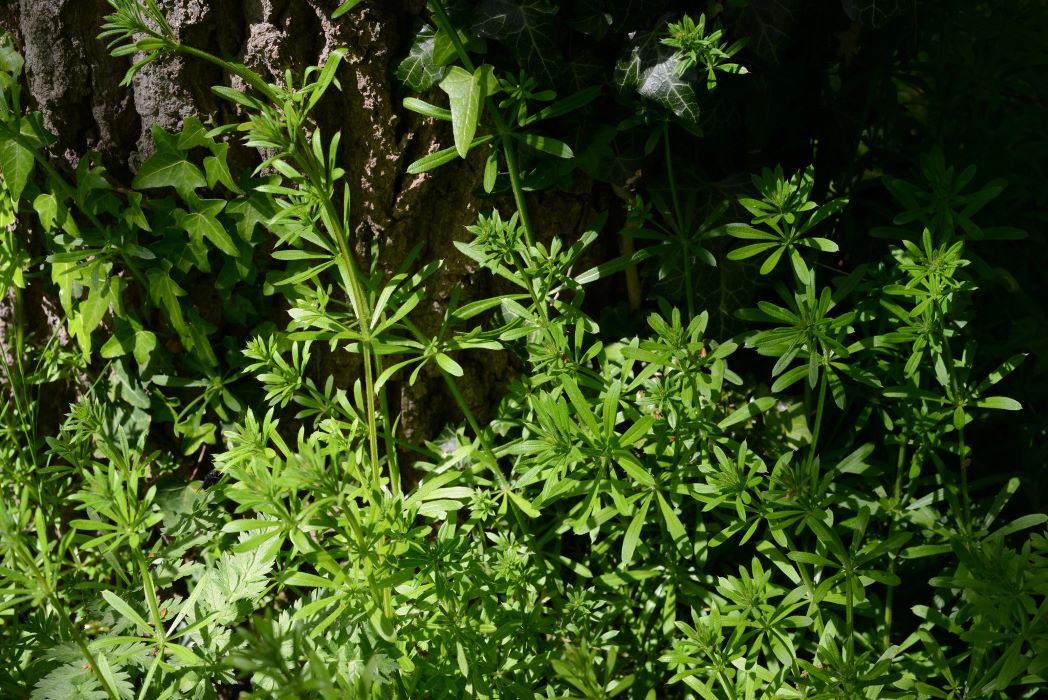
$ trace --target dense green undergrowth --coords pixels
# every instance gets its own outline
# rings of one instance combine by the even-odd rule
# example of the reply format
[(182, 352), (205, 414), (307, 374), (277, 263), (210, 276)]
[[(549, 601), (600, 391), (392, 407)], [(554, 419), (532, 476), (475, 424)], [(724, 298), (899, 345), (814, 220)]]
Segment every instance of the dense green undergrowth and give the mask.
[[(22, 99), (21, 59), (10, 39), (0, 45), (0, 274), (13, 311), (3, 326), (0, 539), (0, 688), (5, 697), (658, 698), (1033, 698), (1045, 692), (1048, 669), (1048, 517), (1013, 497), (1029, 474), (994, 467), (993, 420), (1022, 408), (1007, 378), (1027, 354), (983, 331), (978, 297), (1008, 274), (998, 257), (1025, 234), (986, 217), (1005, 184), (949, 162), (935, 147), (894, 175), (868, 169), (856, 176), (766, 164), (734, 192), (701, 185), (686, 158), (731, 117), (718, 114), (769, 59), (728, 32), (750, 3), (666, 16), (609, 1), (599, 13), (539, 2), (428, 3), (431, 12), (397, 70), (408, 110), (449, 123), (452, 145), (411, 164), (408, 173), (430, 171), (461, 157), (479, 158), (492, 209), (460, 236), (459, 251), (506, 290), (492, 299), (452, 299), (434, 336), (411, 321), (438, 266), (417, 248), (403, 261), (350, 239), (353, 186), (339, 166), (339, 133), (322, 133), (309, 114), (338, 81), (343, 53), (274, 85), (240, 65), (180, 43), (154, 0), (112, 0), (102, 37), (135, 67), (173, 55), (216, 64), (248, 88), (215, 87), (240, 113), (240, 123), (212, 126), (190, 117), (176, 134), (154, 128), (155, 151), (123, 189), (91, 155), (70, 171), (47, 155), (52, 137)], [(623, 199), (621, 228), (602, 216), (584, 233), (534, 230), (528, 192), (570, 184), (580, 174), (608, 181)], [(416, 380), (425, 365), (438, 367), (464, 419), (430, 444), (405, 445), (388, 387)], [(462, 351), (513, 353), (523, 368), (485, 424), (472, 414), (457, 385)], [(36, 287), (56, 296), (64, 318), (50, 340), (26, 333), (24, 299)], [(313, 356), (320, 350), (354, 356), (359, 378), (347, 387), (318, 372)], [(570, 31), (600, 65), (572, 56), (570, 76), (561, 74), (563, 32)], [(229, 149), (244, 146), (262, 155), (254, 172), (230, 171)], [(75, 401), (55, 422), (43, 410), (52, 391), (71, 391)], [(620, 240), (622, 257), (596, 262), (590, 250), (602, 236)], [(585, 293), (593, 287), (623, 290), (621, 300), (596, 305)], [(222, 303), (205, 314), (200, 288), (212, 289)], [(856, 199), (879, 203), (872, 218), (856, 215)], [(870, 132), (858, 150), (883, 147), (887, 137)], [(352, 23), (352, 0), (333, 13)]]

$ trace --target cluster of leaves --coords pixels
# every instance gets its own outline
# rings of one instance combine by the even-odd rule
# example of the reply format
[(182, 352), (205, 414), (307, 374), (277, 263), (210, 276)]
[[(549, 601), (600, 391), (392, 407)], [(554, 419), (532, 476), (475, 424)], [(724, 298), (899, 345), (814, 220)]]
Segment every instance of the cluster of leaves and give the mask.
[[(922, 160), (924, 183), (883, 178), (897, 205), (878, 235), (896, 240), (857, 265), (827, 265), (814, 254), (849, 252), (835, 221), (853, 194), (802, 170), (764, 169), (747, 192), (704, 211), (677, 179), (670, 133), (699, 133), (690, 100), (742, 66), (709, 19), (669, 18), (622, 43), (621, 86), (563, 86), (552, 74), (558, 6), (538, 1), (482, 0), (468, 23), (465, 8), (430, 2), (433, 24), (422, 30), (397, 73), (413, 89), (441, 88), (449, 107), (409, 97), (406, 108), (451, 123), (452, 146), (410, 166), (419, 173), (491, 143), (481, 189), (511, 194), (517, 211), (481, 215), (457, 250), (506, 286), (507, 293), (466, 303), (455, 293), (435, 334), (425, 335), (411, 319), (437, 266), (409, 255), (393, 276), (356, 255), (338, 134), (324, 135), (310, 113), (337, 82), (343, 54), (273, 85), (245, 68), (180, 43), (153, 0), (113, 0), (105, 31), (118, 55), (144, 54), (127, 76), (169, 53), (209, 61), (244, 79), (250, 91), (214, 88), (241, 111), (240, 123), (209, 129), (189, 118), (179, 133), (153, 132), (158, 148), (123, 189), (89, 157), (72, 174), (59, 171), (45, 157), (50, 134), (19, 102), (21, 59), (9, 43), (0, 44), (0, 222), (39, 230), (42, 251), (5, 237), (0, 278), (15, 290), (49, 283), (58, 295), (72, 345), (34, 343), (13, 331), (14, 362), (2, 356), (9, 402), (0, 417), (0, 475), (11, 487), (0, 502), (0, 686), (7, 695), (46, 698), (213, 698), (239, 687), (243, 697), (716, 698), (1037, 698), (1048, 676), (1048, 516), (1009, 507), (1021, 480), (987, 477), (988, 460), (973, 450), (972, 431), (992, 413), (1022, 408), (995, 388), (1025, 359), (1021, 353), (986, 366), (976, 360), (978, 275), (994, 273), (973, 248), (1020, 232), (976, 224), (976, 215), (1002, 191), (998, 182), (969, 193), (976, 170), (953, 171), (938, 151)], [(645, 156), (662, 144), (665, 176), (629, 198), (622, 257), (586, 267), (605, 217), (578, 236), (533, 230), (525, 191), (567, 176), (586, 160), (584, 141), (564, 125), (585, 123), (598, 100), (622, 99), (633, 89), (629, 130), (646, 123)], [(390, 382), (413, 381), (432, 363), (466, 421), (426, 445), (406, 445), (385, 393)], [(731, 338), (713, 332), (716, 309), (698, 310), (699, 270), (754, 266), (779, 296), (731, 308), (743, 328)], [(486, 424), (473, 415), (457, 384), (461, 350), (514, 352), (523, 368)], [(620, 276), (632, 277), (644, 325), (617, 335), (592, 313), (586, 290)], [(39, 433), (40, 392), (64, 378), (89, 378), (55, 435)], [(594, 22), (571, 21), (571, 31), (608, 42), (631, 14), (631, 3), (599, 2)], [(360, 378), (347, 387), (320, 373), (314, 356), (324, 347), (354, 355)], [(227, 162), (231, 135), (267, 155), (253, 174), (234, 177)], [(207, 482), (188, 476), (183, 455), (217, 441), (218, 423), (224, 428)], [(203, 279), (222, 292), (221, 319), (203, 319), (187, 292)], [(289, 321), (267, 324), (265, 296), (279, 296)], [(252, 338), (238, 349), (219, 323), (240, 323)], [(681, 280), (679, 297), (662, 296), (668, 278)], [(170, 420), (178, 446), (156, 440)]]

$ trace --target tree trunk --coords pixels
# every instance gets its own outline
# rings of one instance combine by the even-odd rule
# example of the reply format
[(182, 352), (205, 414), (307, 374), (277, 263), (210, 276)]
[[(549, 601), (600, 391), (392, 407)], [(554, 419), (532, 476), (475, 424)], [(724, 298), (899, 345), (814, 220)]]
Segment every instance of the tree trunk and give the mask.
[[(342, 159), (352, 191), (352, 211), (358, 252), (366, 252), (377, 238), (383, 267), (394, 269), (410, 247), (424, 241), (423, 260), (442, 260), (445, 265), (428, 287), (430, 303), (416, 320), (425, 331), (436, 329), (445, 302), (455, 287), (465, 288), (464, 301), (488, 292), (486, 279), (473, 280), (474, 267), (451, 244), (477, 216), (476, 192), (483, 164), (472, 158), (447, 165), (436, 174), (405, 175), (406, 164), (451, 142), (449, 128), (400, 109), (401, 91), (392, 76), (392, 65), (410, 42), (425, 6), (424, 0), (369, 1), (335, 22), (329, 19), (335, 0), (160, 0), (160, 4), (181, 41), (217, 54), (234, 57), (271, 81), (282, 81), (285, 69), (298, 76), (338, 46), (347, 50), (347, 59), (339, 75), (342, 91), (330, 91), (315, 116), (325, 136), (342, 131)], [(240, 87), (211, 64), (170, 56), (150, 64), (135, 77), (130, 87), (119, 85), (132, 59), (111, 57), (97, 35), (110, 6), (103, 0), (4, 0), (0, 6), (0, 29), (10, 32), (24, 53), (31, 105), (43, 113), (46, 127), (59, 136), (51, 155), (72, 168), (87, 151), (98, 151), (112, 177), (126, 184), (152, 150), (151, 125), (177, 130), (186, 116), (198, 115), (217, 124), (235, 120), (238, 116), (209, 90), (216, 83)], [(412, 387), (400, 387), (403, 435), (411, 441), (430, 437), (448, 418), (449, 397), (435, 372)], [(509, 369), (505, 358), (493, 352), (465, 358), (466, 375), (459, 388), (482, 416)], [(578, 195), (549, 195), (535, 217), (537, 229), (578, 229), (591, 215), (585, 187)], [(345, 352), (324, 359), (321, 373), (333, 372), (343, 386), (349, 385)], [(244, 154), (247, 168), (256, 154)]]

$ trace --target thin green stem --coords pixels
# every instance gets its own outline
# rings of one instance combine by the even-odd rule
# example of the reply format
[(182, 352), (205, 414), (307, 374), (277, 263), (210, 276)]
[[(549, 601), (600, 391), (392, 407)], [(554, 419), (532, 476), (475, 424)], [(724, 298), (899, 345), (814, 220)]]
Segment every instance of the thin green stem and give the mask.
[[(449, 375), (442, 373), (453, 397), (474, 432), (489, 463), (489, 467), (499, 485), (500, 490), (508, 494), (512, 487), (499, 467), (497, 459), (493, 449), (488, 442), (487, 435), (481, 428), (457, 386)], [(531, 535), (531, 531), (515, 504), (510, 500), (509, 506), (521, 532)], [(535, 553), (540, 560), (544, 561), (545, 557), (540, 548), (536, 548)]]
[[(387, 466), (389, 471), (391, 490), (394, 495), (400, 495), (402, 491), (398, 452), (395, 432), (396, 426), (393, 420), (387, 393), (384, 386), (379, 391), (379, 410), (384, 422), (383, 436), (386, 449)], [(383, 370), (382, 356), (375, 353), (375, 372), (380, 377)]]
[[(96, 659), (84, 638), (72, 623), (71, 614), (59, 596), (57, 591), (50, 584), (49, 577), (43, 574), (19, 535), (15, 535), (12, 551), (16, 559), (22, 559), (22, 568), (32, 576), (36, 583), (44, 593), (44, 597), (49, 599), (68, 635), (73, 639), (88, 665), (106, 693), (111, 700), (119, 700), (119, 695), (110, 685), (100, 670)], [(46, 551), (40, 554), (46, 557)]]
[[(943, 350), (944, 360), (948, 370), (950, 382), (950, 392), (956, 409), (964, 410), (961, 401), (961, 385), (956, 374), (956, 364), (946, 332), (945, 325), (945, 311), (936, 307), (936, 323), (938, 332)], [(970, 533), (971, 515), (971, 507), (966, 458), (966, 445), (964, 432), (965, 426), (962, 418), (961, 426), (956, 427), (958, 435), (958, 465), (961, 473), (962, 527), (965, 533)]]
[(452, 396), (475, 434), (488, 463), (489, 467), (502, 489), (508, 490), (510, 486), (498, 465), (498, 459), (488, 441), (487, 434), (483, 431), (456, 384), (450, 376), (442, 372), (444, 378)]
[(226, 61), (212, 54), (181, 43), (174, 43), (171, 47), (172, 51), (208, 62), (219, 67), (228, 73), (238, 76), (264, 96), (270, 103), (279, 105), (280, 101), (275, 91), (258, 74), (241, 64)]
[(845, 575), (846, 599), (846, 632), (847, 636), (846, 643), (847, 655), (849, 663), (854, 663), (855, 652), (854, 645), (855, 630), (854, 629), (854, 605), (853, 582), (853, 575), (850, 570), (851, 562), (848, 560), (848, 569)]
[(669, 122), (665, 121), (663, 125), (663, 134), (664, 156), (670, 188), (673, 211), (673, 226), (683, 252), (683, 258), (681, 262), (683, 266), (686, 302), (687, 306), (687, 320), (689, 324), (695, 315), (695, 291), (693, 287), (690, 250), (690, 242), (683, 223), (683, 217), (675, 175), (670, 142), (670, 135)]
[(521, 224), (525, 235), (525, 239), (529, 246), (533, 246), (535, 242), (533, 231), (524, 195), (523, 185), (521, 180), (517, 158), (516, 148), (512, 138), (500, 115), (492, 109), (493, 101), (489, 100), (489, 110), (499, 132), (510, 180), (511, 187), (517, 209), (520, 214)]
[[(493, 98), (488, 97), (485, 102), (486, 112), (490, 115), (501, 143), (510, 178), (511, 188), (528, 245), (534, 245), (535, 240), (530, 218), (526, 204), (516, 151), (510, 129)], [(472, 73), (475, 69), (475, 65), (470, 58), (468, 52), (445, 9), (441, 0), (430, 0), (429, 5), (433, 13), (433, 18), (439, 29), (450, 38), (457, 55), (464, 68)]]
[[(906, 451), (904, 444), (900, 444), (897, 459), (897, 469), (893, 492), (894, 505), (889, 525), (887, 538), (891, 539), (897, 523), (899, 510), (901, 506), (902, 477)], [(884, 617), (884, 645), (886, 649), (891, 645), (891, 631), (893, 620), (894, 586), (888, 585), (886, 591)], [(888, 570), (889, 574), (894, 574), (896, 566), (896, 560), (894, 556), (889, 559)]]
[(825, 400), (828, 381), (827, 376), (827, 370), (824, 369), (821, 375), (819, 389), (814, 426), (808, 456), (806, 462), (806, 466), (810, 468), (814, 461), (816, 455), (823, 416), (825, 405)]
[[(814, 598), (816, 587), (804, 564), (797, 562), (793, 565), (799, 573), (809, 593), (809, 603), (807, 613), (812, 619), (820, 636), (824, 633), (824, 624), (821, 617), (820, 610)], [(793, 543), (788, 541), (791, 550), (797, 550)]]

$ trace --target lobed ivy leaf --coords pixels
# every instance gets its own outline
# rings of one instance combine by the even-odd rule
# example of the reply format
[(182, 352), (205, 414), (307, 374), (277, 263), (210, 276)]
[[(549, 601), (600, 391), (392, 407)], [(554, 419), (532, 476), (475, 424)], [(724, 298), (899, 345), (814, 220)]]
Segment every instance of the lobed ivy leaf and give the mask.
[(748, 33), (754, 38), (752, 45), (757, 53), (777, 62), (779, 58), (779, 48), (790, 38), (790, 33), (795, 23), (798, 6), (797, 0), (753, 0), (743, 13), (743, 23), (747, 25)]
[(519, 64), (529, 72), (548, 82), (554, 82), (562, 70), (561, 55), (554, 41), (557, 28), (557, 8), (539, 0), (525, 0), (521, 2), (510, 0), (483, 0), (475, 10), (475, 18), (472, 28), (475, 34), (483, 38), (491, 38), (507, 46)]
[(17, 140), (4, 136), (0, 141), (0, 170), (7, 188), (14, 201), (18, 201), (27, 184), (35, 164), (34, 153)]
[(154, 303), (165, 310), (173, 328), (183, 337), (187, 335), (188, 331), (178, 298), (187, 294), (170, 276), (168, 263), (163, 267), (158, 267), (147, 270), (148, 286), (149, 295)]
[(443, 79), (447, 72), (447, 68), (439, 64), (435, 55), (436, 33), (430, 25), (424, 25), (417, 34), (409, 50), (408, 54), (397, 66), (394, 72), (396, 78), (404, 85), (417, 92), (425, 92)]
[(864, 26), (875, 28), (880, 28), (901, 11), (901, 5), (900, 0), (841, 0), (842, 7), (850, 19), (859, 23)]
[(200, 169), (186, 158), (184, 153), (159, 149), (145, 161), (133, 179), (132, 186), (136, 189), (145, 189), (165, 187), (172, 187), (184, 197), (191, 195), (194, 190), (207, 186), (207, 181)]
[(679, 62), (673, 51), (661, 43), (658, 36), (652, 32), (632, 33), (629, 53), (617, 65), (615, 71), (615, 81), (621, 91), (633, 90), (642, 96), (652, 100), (673, 112), (677, 116), (693, 123), (697, 123), (700, 111), (695, 91), (691, 83), (679, 74), (677, 67)]
[(225, 254), (232, 256), (238, 256), (238, 250), (232, 238), (223, 225), (216, 217), (225, 208), (226, 200), (218, 199), (216, 200), (198, 200), (200, 207), (195, 211), (186, 212), (180, 209), (175, 209), (175, 217), (177, 225), (185, 230), (189, 236), (192, 245), (201, 246), (205, 238)]

